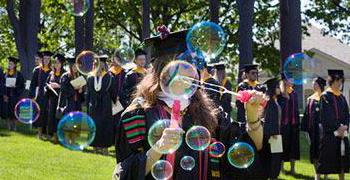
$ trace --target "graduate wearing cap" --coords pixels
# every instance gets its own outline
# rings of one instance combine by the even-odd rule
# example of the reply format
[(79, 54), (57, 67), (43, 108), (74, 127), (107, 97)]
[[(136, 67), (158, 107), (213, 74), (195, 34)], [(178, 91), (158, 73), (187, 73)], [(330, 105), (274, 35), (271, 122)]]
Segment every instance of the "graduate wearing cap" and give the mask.
[(45, 91), (46, 81), (51, 71), (51, 57), (53, 54), (49, 51), (43, 51), (41, 54), (42, 56), (40, 65), (35, 68), (33, 74), (29, 90), (29, 97), (33, 99), (38, 103), (41, 110), (40, 115), (37, 121), (33, 123), (34, 127), (38, 128), (38, 138), (43, 139), (45, 139), (47, 134), (47, 106), (48, 100), (46, 96), (45, 95)]
[(107, 58), (100, 58), (101, 63), (99, 68), (93, 75), (88, 77), (87, 82), (86, 96), (87, 112), (94, 121), (96, 126), (96, 132), (95, 137), (91, 145), (96, 152), (108, 155), (108, 148), (114, 144), (114, 130), (115, 126), (114, 121), (112, 117), (112, 101), (116, 99), (116, 95), (114, 93), (113, 88), (115, 85), (113, 80), (113, 76), (108, 72), (108, 66), (106, 62)]
[(66, 114), (75, 111), (81, 111), (82, 109), (82, 104), (84, 101), (84, 87), (73, 87), (72, 83), (70, 82), (80, 77), (77, 67), (75, 63), (76, 58), (70, 57), (72, 58), (67, 58), (67, 61), (69, 65), (68, 70), (67, 72), (62, 75), (60, 82), (61, 87), (60, 92), (60, 99), (58, 104), (58, 110), (63, 113), (61, 114)]
[[(284, 74), (285, 73), (281, 73), (282, 82), (281, 85), (281, 90), (282, 92), (278, 99), (279, 104), (281, 105), (282, 111), (282, 121), (281, 125), (282, 133), (283, 152), (282, 159), (285, 162), (290, 162), (290, 170), (291, 174), (295, 174), (295, 161), (300, 159), (300, 145), (299, 138), (300, 130), (298, 99), (297, 92), (295, 91), (291, 82), (290, 83)], [(282, 166), (282, 171), (285, 171), (284, 166)]]
[(8, 120), (7, 121), (8, 129), (12, 131), (16, 131), (16, 118), (14, 112), (15, 106), (20, 99), (25, 89), (25, 83), (23, 75), (19, 72), (17, 70), (17, 64), (19, 63), (19, 59), (13, 57), (9, 57), (8, 60), (8, 67), (7, 72), (6, 72), (4, 77), (5, 85), (5, 89), (3, 97), (4, 102), (3, 107), (4, 118)]
[[(280, 78), (272, 78), (263, 83), (267, 86), (266, 94), (268, 98), (267, 104), (265, 107), (263, 115), (264, 119), (264, 138), (266, 139), (266, 143), (276, 139), (281, 138), (281, 127), (282, 111), (281, 107), (278, 102), (278, 97), (281, 93), (280, 86)], [(270, 143), (266, 144), (268, 148), (268, 152), (265, 156), (269, 159), (267, 166), (269, 169), (269, 179), (277, 179), (279, 175), (281, 169), (282, 161), (281, 157), (282, 153), (280, 152), (272, 152), (270, 147)]]
[[(112, 107), (116, 110), (112, 112), (114, 124), (114, 132), (113, 139), (115, 136), (116, 130), (118, 129), (117, 125), (119, 124), (119, 121), (124, 108), (127, 108), (125, 107), (120, 107), (121, 103), (120, 102), (122, 94), (122, 89), (124, 85), (126, 73), (125, 69), (122, 68), (121, 63), (120, 63), (123, 57), (121, 57), (119, 50), (116, 50), (112, 58), (112, 63), (109, 72), (113, 78), (114, 84), (111, 88), (116, 99), (112, 99), (113, 103)], [(114, 139), (113, 142), (115, 141)]]
[[(257, 149), (256, 153), (260, 155), (262, 135), (262, 126), (255, 116), (248, 116), (249, 122), (255, 122), (254, 127), (251, 132), (256, 132), (251, 137), (249, 132), (242, 136), (236, 123), (231, 124), (231, 122), (222, 116), (217, 116), (218, 109), (215, 105), (205, 94), (201, 89), (198, 89), (192, 97), (188, 99), (181, 99), (180, 104), (181, 121), (179, 124), (183, 131), (178, 128), (174, 129), (170, 129), (162, 134), (161, 138), (152, 149), (147, 141), (147, 135), (152, 125), (160, 119), (170, 119), (173, 105), (174, 99), (165, 95), (161, 90), (159, 77), (163, 69), (168, 63), (172, 61), (186, 50), (185, 36), (178, 36), (183, 32), (177, 32), (173, 33), (169, 33), (167, 37), (162, 39), (159, 37), (153, 38), (157, 45), (166, 43), (166, 46), (159, 46), (153, 47), (155, 43), (152, 39), (146, 40), (146, 44), (152, 49), (157, 49), (157, 55), (151, 53), (153, 69), (151, 73), (145, 76), (138, 86), (135, 99), (130, 106), (126, 108), (122, 115), (116, 137), (116, 147), (117, 165), (114, 172), (114, 179), (126, 180), (143, 179), (153, 179), (150, 171), (153, 164), (159, 160), (168, 160), (173, 166), (173, 174), (172, 179), (176, 180), (185, 179), (197, 179), (201, 180), (208, 179), (232, 179), (236, 177), (244, 178), (256, 177), (260, 179), (265, 179), (259, 176), (265, 172), (262, 166), (253, 166), (247, 170), (243, 171), (232, 166), (228, 163), (227, 158), (221, 158), (210, 156), (207, 150), (201, 151), (195, 151), (190, 149), (184, 142), (174, 154), (164, 155), (157, 152), (154, 148), (164, 148), (171, 147), (179, 141), (183, 133), (195, 124), (206, 127), (211, 133), (213, 139), (223, 142), (226, 147), (230, 147), (235, 141), (239, 139), (250, 144)], [(185, 156), (192, 156), (195, 160), (195, 166), (191, 171), (187, 171), (180, 167), (180, 159)], [(248, 106), (249, 115), (257, 110), (255, 106)], [(261, 159), (256, 157), (254, 164), (257, 162), (261, 163)], [(160, 47), (166, 47), (164, 50)]]
[(345, 180), (344, 173), (348, 173), (350, 164), (349, 158), (350, 154), (348, 134), (349, 118), (349, 109), (348, 104), (345, 98), (342, 94), (342, 88), (344, 84), (345, 79), (343, 70), (328, 70), (328, 74), (329, 76), (327, 81), (329, 86), (321, 96), (320, 99), (320, 118), (323, 129), (322, 138), (320, 144), (320, 154), (319, 161), (317, 167), (317, 173), (322, 174), (339, 174), (339, 180)]
[(147, 70), (145, 69), (146, 63), (146, 52), (138, 48), (135, 52), (135, 57), (134, 62), (136, 65), (136, 67), (129, 71), (126, 75), (122, 93), (120, 101), (122, 103), (123, 107), (127, 107), (131, 102), (134, 98), (132, 96), (135, 90), (137, 85), (147, 73)]
[[(230, 81), (226, 75), (225, 64), (226, 63), (223, 62), (219, 63), (213, 64), (213, 66), (215, 70), (215, 75), (216, 79), (220, 84), (222, 86), (226, 88), (227, 90), (232, 91), (232, 85)], [(223, 107), (224, 112), (228, 114), (228, 117), (231, 117), (232, 105), (231, 107), (232, 96), (231, 94), (225, 93), (221, 93), (220, 96), (220, 102), (222, 109)]]
[[(219, 94), (220, 90), (218, 86), (220, 86), (219, 82), (210, 74), (208, 70), (208, 66), (205, 64), (203, 69), (200, 70), (200, 75), (202, 83), (203, 81), (204, 90), (211, 100), (215, 103), (217, 107), (220, 107), (221, 105), (220, 98), (221, 94), (220, 93)], [(205, 88), (208, 88), (216, 90), (217, 91), (213, 91)], [(212, 86), (213, 85), (215, 86)]]
[(326, 84), (326, 80), (321, 77), (318, 77), (314, 79), (313, 84), (314, 93), (309, 97), (307, 99), (307, 104), (305, 108), (304, 115), (301, 124), (301, 130), (307, 133), (307, 136), (310, 142), (310, 150), (309, 152), (310, 162), (314, 164), (315, 168), (315, 179), (320, 179), (320, 175), (316, 173), (317, 171), (317, 167), (319, 156), (319, 148), (321, 136), (320, 131), (320, 127), (322, 126), (320, 120), (320, 98), (322, 93), (325, 89)]
[[(244, 75), (246, 78), (238, 85), (237, 92), (239, 91), (248, 90), (256, 90), (261, 92), (265, 92), (265, 87), (258, 83), (258, 65), (252, 64), (248, 64), (243, 67)], [(242, 130), (244, 131), (245, 127), (246, 117), (244, 106), (245, 105), (238, 100), (236, 101), (237, 113), (237, 119), (238, 121), (241, 125)]]
[(47, 119), (48, 121), (47, 125), (48, 131), (48, 139), (52, 139), (50, 138), (53, 137), (53, 141), (54, 143), (58, 143), (57, 134), (56, 136), (58, 121), (60, 120), (56, 116), (60, 90), (61, 89), (60, 80), (64, 72), (63, 67), (65, 62), (65, 58), (64, 55), (60, 54), (56, 54), (54, 57), (54, 62), (52, 71), (51, 71), (49, 76), (47, 79), (45, 89), (46, 95), (48, 99), (48, 105), (47, 107), (48, 111), (48, 115)]

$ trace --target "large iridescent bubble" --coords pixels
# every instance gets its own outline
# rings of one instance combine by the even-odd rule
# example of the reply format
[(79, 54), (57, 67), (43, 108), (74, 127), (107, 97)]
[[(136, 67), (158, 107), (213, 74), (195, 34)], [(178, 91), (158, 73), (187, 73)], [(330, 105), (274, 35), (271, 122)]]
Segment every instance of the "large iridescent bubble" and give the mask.
[(226, 34), (225, 33), (223, 29), (218, 25), (212, 22), (209, 22), (205, 21), (196, 24), (190, 29), (187, 35), (186, 40), (187, 45), (188, 49), (192, 52), (194, 52), (200, 57), (204, 56), (207, 62), (208, 60), (208, 63), (211, 59), (215, 59), (223, 50), (226, 44), (227, 40)]
[(92, 118), (86, 114), (82, 112), (71, 112), (63, 117), (60, 121), (58, 125), (57, 131), (57, 135), (60, 143), (67, 148), (73, 150), (82, 150), (86, 147), (90, 145), (94, 139), (96, 131), (96, 127), (94, 122)]
[(187, 99), (191, 97), (196, 91), (198, 86), (199, 76), (197, 71), (195, 67), (189, 63), (188, 62), (180, 61), (173, 61), (168, 64), (168, 65), (164, 67), (161, 73), (160, 78), (161, 82), (160, 83), (161, 88), (165, 95), (166, 95), (173, 98), (174, 99)]
[(255, 154), (254, 150), (252, 146), (244, 142), (237, 142), (229, 148), (227, 155), (228, 160), (231, 165), (237, 168), (241, 169), (248, 168), (254, 161)]
[(173, 168), (169, 161), (163, 160), (159, 160), (152, 166), (151, 173), (154, 179), (159, 180), (166, 180), (172, 177), (173, 173)]
[(75, 16), (84, 16), (85, 14), (89, 9), (91, 4), (90, 0), (64, 0), (64, 4), (66, 7), (68, 13)]
[(39, 117), (40, 113), (40, 108), (36, 101), (28, 98), (24, 98), (26, 99), (22, 99), (16, 103), (14, 111), (15, 116), (19, 122), (26, 124), (31, 124), (35, 122)]
[(202, 151), (206, 149), (210, 144), (211, 139), (211, 135), (208, 129), (202, 126), (194, 126), (187, 131), (185, 140), (187, 145), (192, 149), (198, 151)]
[(76, 65), (79, 72), (85, 75), (89, 75), (94, 72), (95, 72), (99, 69), (100, 65), (100, 60), (98, 56), (98, 55), (91, 51), (83, 51), (77, 56), (76, 61)]

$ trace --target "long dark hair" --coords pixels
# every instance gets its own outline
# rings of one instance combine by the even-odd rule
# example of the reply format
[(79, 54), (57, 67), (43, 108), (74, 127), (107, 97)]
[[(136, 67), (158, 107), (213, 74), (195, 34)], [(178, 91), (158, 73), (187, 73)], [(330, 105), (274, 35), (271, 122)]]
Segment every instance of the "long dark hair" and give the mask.
[[(191, 98), (191, 102), (187, 110), (190, 116), (193, 120), (195, 124), (201, 125), (207, 128), (210, 132), (214, 132), (217, 126), (218, 122), (216, 117), (217, 117), (218, 110), (210, 99), (209, 99), (204, 91), (199, 88)], [(159, 82), (160, 82), (160, 75), (162, 70), (165, 65), (169, 63), (169, 61), (165, 61), (158, 59), (153, 64), (153, 68), (152, 72), (144, 77), (137, 87), (137, 89), (133, 96), (136, 97), (142, 97), (145, 101), (142, 105), (144, 109), (150, 108), (156, 106), (158, 102), (157, 95), (161, 90)]]

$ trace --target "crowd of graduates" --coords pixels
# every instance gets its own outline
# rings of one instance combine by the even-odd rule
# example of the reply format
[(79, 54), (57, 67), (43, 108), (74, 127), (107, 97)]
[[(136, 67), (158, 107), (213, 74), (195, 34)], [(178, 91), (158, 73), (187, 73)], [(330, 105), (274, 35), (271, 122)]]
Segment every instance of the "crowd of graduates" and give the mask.
[[(142, 49), (135, 50), (134, 68), (128, 70), (123, 68), (120, 63), (122, 58), (118, 50), (109, 58), (100, 56), (101, 65), (95, 72), (86, 78), (86, 85), (79, 87), (73, 86), (71, 81), (81, 77), (77, 68), (75, 58), (68, 58), (63, 55), (46, 51), (38, 52), (36, 58), (37, 66), (34, 70), (28, 89), (28, 96), (36, 101), (40, 107), (40, 117), (33, 125), (38, 131), (38, 138), (58, 143), (56, 132), (58, 122), (63, 115), (75, 111), (83, 111), (83, 105), (96, 124), (96, 136), (91, 145), (97, 153), (108, 155), (108, 148), (115, 145), (117, 163), (113, 176), (118, 179), (153, 179), (150, 172), (153, 164), (160, 159), (168, 159), (173, 166), (173, 179), (275, 179), (284, 171), (283, 162), (291, 162), (290, 174), (295, 174), (295, 161), (300, 160), (300, 131), (305, 131), (310, 142), (310, 162), (315, 166), (315, 179), (320, 179), (321, 174), (339, 174), (339, 179), (344, 179), (344, 173), (349, 172), (349, 142), (348, 138), (349, 110), (345, 97), (341, 94), (344, 81), (344, 72), (340, 70), (329, 70), (328, 80), (319, 77), (314, 80), (314, 94), (307, 99), (304, 115), (299, 119), (298, 96), (292, 85), (284, 75), (272, 78), (263, 83), (258, 82), (258, 66), (253, 64), (245, 65), (243, 69), (243, 80), (238, 86), (237, 91), (250, 90), (253, 100), (243, 104), (239, 99), (234, 104), (231, 93), (223, 93), (223, 87), (232, 91), (232, 85), (226, 76), (225, 63), (221, 62), (212, 64), (196, 65), (203, 87), (199, 88), (190, 99), (182, 100), (180, 129), (169, 128), (165, 131), (157, 144), (165, 148), (177, 143), (188, 129), (194, 125), (204, 126), (210, 131), (214, 141), (223, 142), (227, 149), (238, 141), (246, 142), (254, 148), (255, 156), (253, 164), (245, 169), (238, 169), (230, 165), (225, 157), (219, 158), (208, 155), (208, 151), (194, 151), (183, 143), (175, 154), (163, 155), (154, 150), (147, 142), (147, 133), (152, 124), (161, 119), (171, 119), (172, 106), (167, 103), (174, 100), (163, 96), (160, 86), (160, 75), (162, 70), (170, 61), (181, 58), (186, 50), (185, 37), (180, 33), (170, 33), (166, 38), (154, 37), (145, 41), (151, 51), (149, 55)], [(9, 130), (16, 131), (16, 121), (14, 113), (14, 106), (24, 95), (26, 83), (17, 66), (19, 59), (9, 56), (7, 69), (0, 71), (0, 115), (6, 122)], [(191, 172), (180, 168), (180, 160), (184, 155), (191, 156), (196, 160), (196, 166)], [(283, 152), (274, 152), (272, 140), (281, 139)], [(123, 109), (116, 112), (112, 110), (117, 103)], [(237, 114), (231, 114), (233, 105), (237, 107)], [(10, 78), (16, 78), (14, 85), (6, 80)], [(199, 58), (191, 55), (182, 59), (192, 59)], [(238, 121), (231, 121), (233, 116)], [(151, 57), (149, 65), (147, 57)]]

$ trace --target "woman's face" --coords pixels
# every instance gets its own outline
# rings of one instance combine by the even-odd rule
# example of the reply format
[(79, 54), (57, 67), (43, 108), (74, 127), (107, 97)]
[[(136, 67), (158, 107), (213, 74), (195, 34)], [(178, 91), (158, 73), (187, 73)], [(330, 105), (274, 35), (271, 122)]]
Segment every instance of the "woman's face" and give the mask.
[(55, 65), (54, 63), (54, 67), (56, 70), (60, 70), (62, 67), (62, 65), (60, 61), (56, 60)]
[(314, 91), (321, 91), (321, 89), (319, 85), (315, 80), (313, 83), (313, 87)]
[(43, 63), (46, 67), (50, 62), (51, 56), (44, 56), (43, 59)]
[(9, 62), (8, 64), (8, 68), (9, 70), (13, 70), (15, 67), (15, 63), (13, 62)]
[(275, 91), (276, 95), (280, 95), (281, 93), (281, 89), (278, 87), (280, 86), (276, 86), (276, 90)]
[(74, 65), (76, 64), (72, 65), (71, 70), (72, 68), (73, 73), (77, 73), (78, 71), (76, 65)]

